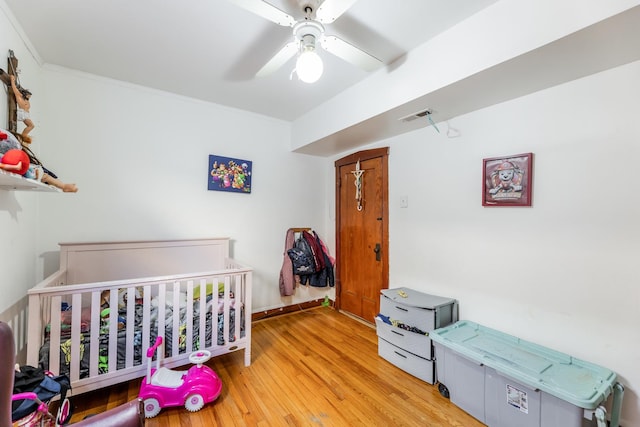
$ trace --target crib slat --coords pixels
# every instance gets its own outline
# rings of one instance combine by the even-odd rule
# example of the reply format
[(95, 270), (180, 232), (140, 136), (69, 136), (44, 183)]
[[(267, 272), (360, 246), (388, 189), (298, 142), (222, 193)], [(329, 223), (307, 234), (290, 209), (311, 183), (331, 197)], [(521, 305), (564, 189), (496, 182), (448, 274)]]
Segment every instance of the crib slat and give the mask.
[[(217, 346), (219, 326), (219, 316), (218, 316), (220, 304), (221, 305), (220, 296), (217, 288), (213, 293), (212, 303), (209, 310), (211, 311), (211, 341), (210, 346)], [(221, 277), (215, 277), (216, 283), (219, 283)], [(205, 346), (210, 344), (205, 342), (203, 342)]]
[(246, 367), (250, 366), (251, 362), (251, 326), (252, 304), (252, 276), (251, 272), (246, 272), (242, 274), (243, 291), (242, 300), (244, 304), (245, 328), (245, 336), (244, 363)]
[(101, 296), (101, 291), (95, 291), (91, 293), (90, 318), (89, 345), (90, 349), (89, 372), (90, 377), (94, 377), (98, 375), (99, 371), (100, 361), (99, 335), (100, 329)]
[(50, 307), (51, 316), (49, 341), (50, 345), (49, 348), (50, 352), (49, 357), (49, 370), (57, 374), (60, 374), (60, 343), (61, 335), (60, 331), (61, 327), (61, 296), (55, 296), (51, 298)]
[(224, 280), (225, 286), (224, 284), (223, 311), (223, 345), (228, 343), (229, 338), (230, 314), (230, 276), (225, 276)]
[(165, 337), (165, 331), (166, 309), (166, 285), (164, 282), (159, 284), (158, 289), (158, 293), (157, 297), (158, 305), (157, 309), (158, 313), (157, 324), (157, 335), (160, 336)]
[(77, 381), (80, 377), (80, 365), (83, 355), (80, 350), (81, 328), (80, 324), (82, 308), (81, 295), (80, 293), (75, 293), (72, 296), (71, 308), (72, 307), (71, 331), (70, 348), (67, 347), (68, 354), (65, 352), (65, 356), (70, 363), (70, 370), (69, 377), (71, 381)]
[(113, 373), (117, 368), (117, 363), (118, 341), (117, 337), (118, 333), (118, 324), (117, 320), (118, 314), (118, 288), (110, 289), (109, 302), (108, 332), (108, 371)]
[[(28, 325), (28, 342), (33, 344), (27, 346), (27, 364), (33, 366), (38, 366), (39, 354), (39, 348), (44, 336), (43, 329), (44, 325), (42, 323), (44, 319), (48, 319), (51, 317), (46, 317), (41, 313), (44, 311), (41, 303), (41, 299), (40, 295), (29, 295), (28, 316), (29, 320)], [(37, 346), (32, 343), (38, 343)]]
[(147, 285), (143, 287), (143, 293), (142, 297), (143, 301), (142, 328), (142, 351), (143, 363), (146, 363), (146, 353), (148, 349), (152, 344), (150, 343), (151, 335), (151, 286)]
[(179, 354), (180, 324), (180, 315), (182, 307), (180, 301), (180, 282), (176, 281), (173, 285), (173, 298), (172, 321), (171, 329), (172, 331), (172, 356), (175, 356)]
[[(199, 310), (199, 330), (197, 348), (198, 350), (206, 348), (206, 314), (207, 285), (208, 280), (204, 278), (200, 280)], [(211, 279), (213, 286), (212, 296), (217, 296), (217, 284), (214, 279)]]
[(243, 310), (241, 309), (240, 300), (241, 293), (239, 283), (240, 276), (235, 275), (230, 279), (233, 283), (232, 289), (234, 290), (234, 308), (235, 306), (234, 315), (234, 329), (233, 334), (236, 341), (240, 340), (241, 338), (242, 314)]
[(186, 308), (187, 308), (185, 321), (186, 327), (185, 336), (186, 334), (185, 351), (188, 354), (193, 351), (193, 321), (194, 297), (193, 292), (194, 284), (193, 280), (188, 280), (186, 283)]
[(135, 295), (136, 289), (132, 287), (128, 287), (126, 294), (127, 298), (126, 307), (126, 325), (125, 323), (126, 331), (126, 343), (129, 343), (126, 347), (126, 354), (125, 367), (129, 367), (133, 366), (134, 360), (134, 346), (135, 318)]

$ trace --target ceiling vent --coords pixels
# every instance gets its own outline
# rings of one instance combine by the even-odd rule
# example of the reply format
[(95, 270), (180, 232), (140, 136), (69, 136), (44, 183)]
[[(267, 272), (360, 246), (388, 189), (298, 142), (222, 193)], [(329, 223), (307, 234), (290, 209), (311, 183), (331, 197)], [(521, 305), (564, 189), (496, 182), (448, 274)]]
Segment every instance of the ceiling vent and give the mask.
[(410, 122), (417, 119), (429, 116), (433, 113), (431, 109), (425, 109), (420, 111), (419, 111), (406, 116), (399, 119), (399, 121), (408, 122)]

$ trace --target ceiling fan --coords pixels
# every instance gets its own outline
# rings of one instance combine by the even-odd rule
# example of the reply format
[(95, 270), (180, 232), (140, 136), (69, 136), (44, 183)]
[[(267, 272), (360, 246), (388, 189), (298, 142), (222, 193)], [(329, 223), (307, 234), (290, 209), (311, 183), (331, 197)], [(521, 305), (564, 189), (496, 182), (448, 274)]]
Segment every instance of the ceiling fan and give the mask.
[(298, 54), (295, 71), (302, 82), (313, 83), (319, 79), (323, 71), (322, 61), (316, 52), (318, 45), (330, 53), (366, 71), (372, 71), (382, 65), (382, 61), (366, 52), (334, 35), (326, 35), (324, 25), (332, 23), (351, 7), (358, 0), (299, 0), (300, 5), (304, 14), (304, 18), (297, 21), (290, 15), (269, 3), (262, 0), (227, 0), (232, 3), (279, 25), (293, 27), (293, 39), (284, 46), (256, 73), (257, 77), (266, 76), (280, 68), (291, 58)]

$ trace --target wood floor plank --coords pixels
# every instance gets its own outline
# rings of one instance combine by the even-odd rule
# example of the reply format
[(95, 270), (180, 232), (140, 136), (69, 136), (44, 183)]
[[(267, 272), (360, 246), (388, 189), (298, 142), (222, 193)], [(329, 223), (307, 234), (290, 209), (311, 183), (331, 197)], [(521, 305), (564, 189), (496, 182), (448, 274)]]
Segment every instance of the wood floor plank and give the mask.
[[(252, 332), (252, 365), (245, 367), (242, 351), (213, 358), (207, 364), (217, 372), (223, 382), (223, 390), (219, 398), (194, 414), (181, 407), (163, 409), (158, 416), (147, 420), (147, 426), (154, 427), (211, 426), (266, 427), (305, 427), (380, 426), (479, 427), (483, 425), (440, 395), (437, 388), (406, 373), (380, 357), (377, 352), (377, 338), (375, 329), (328, 307), (322, 307), (254, 322)], [(80, 420), (86, 415), (98, 413), (137, 397), (140, 379), (71, 398), (75, 407), (72, 422)]]

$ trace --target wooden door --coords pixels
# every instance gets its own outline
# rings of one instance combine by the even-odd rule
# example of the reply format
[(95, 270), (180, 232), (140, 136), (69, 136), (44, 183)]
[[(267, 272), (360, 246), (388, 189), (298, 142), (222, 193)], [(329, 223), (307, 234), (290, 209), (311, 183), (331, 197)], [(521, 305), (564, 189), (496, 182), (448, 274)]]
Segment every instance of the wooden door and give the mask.
[[(388, 288), (388, 179), (387, 175), (388, 147), (358, 152), (336, 161), (336, 305), (338, 309), (345, 311), (372, 323), (379, 310), (380, 290)], [(356, 198), (357, 188), (355, 184), (358, 161), (361, 172), (360, 201)]]

